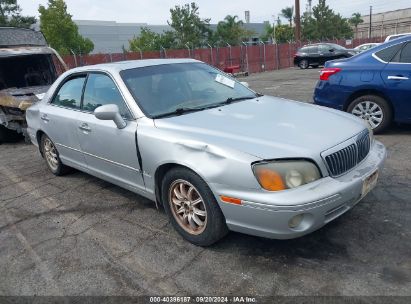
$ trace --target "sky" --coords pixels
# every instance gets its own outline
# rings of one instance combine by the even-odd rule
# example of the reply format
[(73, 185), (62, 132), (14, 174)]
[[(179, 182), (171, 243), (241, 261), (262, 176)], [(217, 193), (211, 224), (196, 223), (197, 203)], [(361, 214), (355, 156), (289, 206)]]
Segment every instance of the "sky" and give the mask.
[[(176, 5), (180, 5), (194, 1), (199, 7), (200, 17), (205, 18), (211, 18), (211, 23), (216, 23), (221, 20), (227, 15), (238, 15), (240, 19), (244, 19), (244, 11), (249, 9), (251, 17), (251, 22), (273, 21), (280, 13), (281, 9), (294, 4), (294, 0), (184, 0), (77, 0), (66, 0), (69, 13), (73, 15), (73, 19), (82, 20), (102, 20), (122, 22), (144, 23), (153, 24), (167, 24), (170, 14), (169, 9)], [(328, 0), (327, 3), (334, 11), (339, 13), (345, 17), (351, 16), (353, 12), (358, 12), (364, 15), (368, 15), (371, 4), (375, 13), (398, 9), (411, 7), (411, 0), (397, 0), (393, 1), (381, 0)], [(38, 16), (38, 8), (40, 4), (46, 5), (48, 0), (19, 0), (17, 1), (23, 10), (23, 14)], [(301, 12), (305, 11), (307, 0), (300, 0)], [(319, 0), (312, 0), (313, 6), (317, 4)]]

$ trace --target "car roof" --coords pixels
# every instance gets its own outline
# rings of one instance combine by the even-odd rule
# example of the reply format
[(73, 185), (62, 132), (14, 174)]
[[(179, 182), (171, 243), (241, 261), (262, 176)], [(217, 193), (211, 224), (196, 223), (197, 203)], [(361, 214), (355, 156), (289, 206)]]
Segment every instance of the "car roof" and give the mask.
[(335, 45), (345, 48), (345, 47), (340, 45), (336, 43), (326, 42), (319, 42), (321, 43), (316, 43), (304, 45), (300, 48), (310, 47), (322, 45)]
[(147, 59), (137, 60), (123, 61), (110, 63), (106, 63), (94, 65), (85, 66), (72, 69), (70, 72), (75, 73), (91, 71), (102, 70), (110, 72), (114, 72), (117, 73), (121, 71), (131, 69), (151, 66), (172, 64), (185, 63), (202, 63), (202, 62), (194, 59), (188, 58), (184, 58), (182, 59)]
[(378, 46), (377, 46), (372, 49), (374, 53), (378, 51), (394, 45), (409, 41), (411, 41), (411, 35), (406, 35), (406, 36), (391, 40), (383, 43)]
[[(387, 36), (385, 40), (385, 42), (391, 41), (395, 39), (396, 41), (396, 39), (400, 39), (398, 38), (394, 38), (397, 37), (407, 36), (411, 35), (411, 33), (398, 33), (400, 34), (395, 34)], [(394, 39), (392, 39), (393, 37)]]
[(45, 54), (54, 54), (55, 52), (52, 48), (46, 47), (39, 47), (23, 46), (19, 46), (21, 47), (16, 47), (4, 48), (0, 47), (0, 57), (4, 57), (19, 56), (26, 55)]

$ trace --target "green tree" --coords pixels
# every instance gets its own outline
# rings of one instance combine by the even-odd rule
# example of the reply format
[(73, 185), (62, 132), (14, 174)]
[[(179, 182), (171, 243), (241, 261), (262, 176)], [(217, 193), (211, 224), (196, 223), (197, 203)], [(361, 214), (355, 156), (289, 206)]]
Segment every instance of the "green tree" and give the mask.
[(361, 14), (357, 12), (358, 13), (353, 13), (351, 18), (349, 19), (349, 23), (354, 26), (356, 35), (357, 38), (358, 36), (358, 25), (364, 22), (365, 21), (361, 18)]
[(62, 55), (70, 54), (71, 51), (82, 54), (89, 54), (94, 48), (94, 44), (90, 39), (82, 37), (79, 33), (77, 25), (72, 20), (72, 16), (67, 11), (67, 6), (64, 0), (48, 0), (48, 7), (40, 5), (39, 9), (40, 17), (40, 28), (50, 45), (54, 48)]
[(281, 16), (288, 20), (290, 28), (291, 27), (292, 27), (293, 18), (294, 14), (294, 8), (292, 5), (291, 7), (287, 7), (281, 10)]
[(159, 35), (148, 28), (144, 26), (141, 30), (140, 35), (135, 37), (129, 41), (129, 50), (135, 52), (140, 50), (145, 51), (158, 50), (159, 48)]
[(227, 15), (224, 20), (219, 22), (217, 26), (216, 30), (214, 34), (214, 41), (219, 41), (228, 43), (231, 45), (240, 45), (243, 39), (247, 38), (251, 36), (252, 32), (245, 29), (241, 20), (237, 20), (238, 16)]
[(273, 26), (269, 24), (266, 25), (264, 35), (260, 36), (263, 41), (268, 41), (274, 38), (277, 43), (285, 43), (290, 41), (294, 39), (294, 32), (293, 28), (288, 25), (284, 25), (276, 23), (278, 24), (275, 27), (275, 37), (273, 34)]
[(167, 49), (174, 47), (174, 32), (170, 31), (167, 31), (162, 34), (156, 33), (144, 26), (141, 30), (140, 35), (135, 37), (129, 41), (129, 49), (134, 52), (141, 50), (144, 51), (148, 51), (159, 50), (163, 47)]
[(28, 28), (36, 22), (36, 18), (29, 16), (21, 16), (21, 7), (17, 4), (17, 0), (0, 0), (0, 26), (6, 26), (15, 27)]
[(212, 34), (212, 32), (209, 27), (210, 19), (201, 19), (199, 15), (199, 8), (193, 1), (191, 4), (187, 4), (180, 6), (176, 6), (170, 10), (171, 16), (171, 20), (167, 22), (173, 29), (175, 33), (175, 38), (177, 47), (182, 48), (186, 47), (187, 42), (191, 46), (196, 46), (196, 47), (204, 45), (208, 41)]
[(306, 39), (317, 39), (338, 38), (336, 39), (345, 38), (349, 38), (353, 36), (353, 32), (349, 23), (347, 19), (342, 17), (340, 14), (336, 14), (326, 3), (326, 0), (319, 0), (318, 5), (313, 7), (312, 17), (305, 13), (302, 18), (302, 22), (303, 36)]

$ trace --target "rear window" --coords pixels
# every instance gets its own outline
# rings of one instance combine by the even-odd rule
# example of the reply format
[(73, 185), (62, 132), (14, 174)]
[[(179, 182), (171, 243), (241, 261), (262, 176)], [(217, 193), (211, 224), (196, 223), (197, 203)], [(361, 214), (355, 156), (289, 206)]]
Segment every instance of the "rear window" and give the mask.
[(392, 62), (405, 63), (411, 63), (411, 43), (409, 43), (403, 47), (401, 51), (396, 54), (396, 55), (392, 60)]
[(390, 62), (398, 52), (401, 48), (403, 44), (398, 44), (384, 49), (375, 53), (376, 56), (380, 59), (385, 62)]
[(300, 49), (300, 52), (305, 53), (314, 54), (312, 53), (317, 53), (318, 51), (318, 47), (316, 46), (306, 46), (308, 47), (304, 47)]

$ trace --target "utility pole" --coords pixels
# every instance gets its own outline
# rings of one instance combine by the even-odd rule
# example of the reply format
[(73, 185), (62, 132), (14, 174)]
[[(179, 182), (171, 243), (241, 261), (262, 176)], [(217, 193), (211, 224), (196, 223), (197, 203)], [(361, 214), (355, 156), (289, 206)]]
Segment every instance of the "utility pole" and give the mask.
[(368, 37), (370, 40), (372, 33), (372, 6), (370, 6), (370, 10), (369, 21), (369, 32)]
[(295, 39), (296, 41), (300, 41), (301, 39), (301, 31), (300, 14), (300, 0), (295, 0)]
[(275, 31), (276, 26), (275, 24), (276, 20), (275, 15), (272, 15), (274, 21), (273, 24), (273, 34), (272, 38), (273, 40), (273, 44), (277, 43), (276, 42), (276, 38)]

